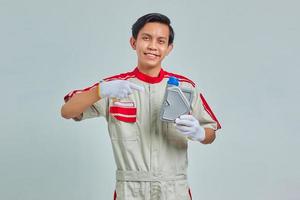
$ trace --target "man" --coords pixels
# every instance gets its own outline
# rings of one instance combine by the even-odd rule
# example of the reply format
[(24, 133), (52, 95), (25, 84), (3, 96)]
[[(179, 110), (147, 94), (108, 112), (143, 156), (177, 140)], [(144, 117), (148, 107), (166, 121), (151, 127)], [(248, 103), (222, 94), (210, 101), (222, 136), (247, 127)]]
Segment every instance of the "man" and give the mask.
[[(116, 174), (116, 190), (113, 199), (124, 200), (185, 200), (192, 199), (187, 180), (187, 144), (188, 140), (209, 144), (215, 140), (215, 131), (221, 127), (218, 121), (202, 95), (192, 81), (186, 77), (165, 71), (161, 65), (164, 57), (170, 53), (173, 47), (174, 32), (170, 24), (169, 18), (159, 13), (150, 13), (138, 19), (132, 27), (132, 36), (130, 40), (130, 44), (137, 54), (137, 66), (133, 71), (106, 78), (90, 87), (82, 90), (76, 90), (69, 93), (64, 98), (66, 103), (62, 106), (61, 115), (68, 119), (72, 118), (78, 121), (93, 117), (104, 116), (108, 123), (108, 128), (112, 144), (117, 169)], [(174, 123), (163, 122), (160, 118), (160, 112), (168, 79), (172, 76), (176, 77), (180, 83), (179, 88), (190, 88), (193, 92), (190, 115), (183, 115), (176, 119)]]

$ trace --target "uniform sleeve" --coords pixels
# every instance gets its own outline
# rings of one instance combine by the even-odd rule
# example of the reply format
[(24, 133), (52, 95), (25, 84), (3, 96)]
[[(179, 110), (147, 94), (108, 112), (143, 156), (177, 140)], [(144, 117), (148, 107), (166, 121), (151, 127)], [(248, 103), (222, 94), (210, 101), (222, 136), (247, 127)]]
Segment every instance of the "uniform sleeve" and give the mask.
[(192, 104), (192, 115), (198, 119), (201, 126), (205, 128), (210, 128), (216, 131), (217, 130), (221, 128), (221, 126), (218, 120), (211, 109), (204, 97), (201, 93), (198, 88), (195, 88), (194, 92), (194, 96)]
[[(107, 111), (108, 103), (107, 98), (102, 98), (104, 99), (101, 99), (92, 105), (83, 112), (80, 117), (78, 117), (72, 118), (76, 121), (81, 121), (86, 119), (98, 117), (102, 116), (106, 118), (107, 118)], [(89, 90), (93, 88), (98, 86), (99, 83), (97, 83), (92, 86), (87, 88), (76, 90), (69, 92), (66, 96), (65, 94), (64, 101), (66, 102), (72, 98), (75, 94), (81, 93)]]

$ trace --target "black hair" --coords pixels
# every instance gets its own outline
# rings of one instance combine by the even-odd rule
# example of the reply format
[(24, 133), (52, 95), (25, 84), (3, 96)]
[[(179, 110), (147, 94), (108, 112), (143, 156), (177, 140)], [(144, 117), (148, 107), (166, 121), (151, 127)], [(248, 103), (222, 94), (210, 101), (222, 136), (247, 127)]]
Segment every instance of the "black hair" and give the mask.
[(156, 22), (164, 24), (168, 26), (169, 28), (169, 38), (168, 45), (172, 44), (174, 40), (174, 31), (171, 25), (170, 26), (171, 22), (170, 19), (166, 16), (162, 14), (158, 13), (149, 13), (139, 18), (132, 26), (132, 35), (134, 39), (137, 39), (138, 34), (141, 29), (143, 28), (146, 23), (152, 22)]

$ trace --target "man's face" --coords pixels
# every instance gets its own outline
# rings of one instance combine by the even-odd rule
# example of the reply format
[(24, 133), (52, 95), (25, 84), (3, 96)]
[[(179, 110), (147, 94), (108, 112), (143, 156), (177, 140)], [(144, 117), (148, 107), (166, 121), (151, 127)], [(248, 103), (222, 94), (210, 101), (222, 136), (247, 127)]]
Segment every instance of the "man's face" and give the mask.
[(168, 45), (169, 35), (169, 27), (165, 24), (154, 22), (146, 23), (142, 29), (138, 32), (137, 40), (131, 37), (130, 41), (132, 48), (136, 51), (138, 58), (138, 66), (145, 68), (152, 68), (161, 67), (161, 63), (164, 58), (172, 49), (173, 45)]

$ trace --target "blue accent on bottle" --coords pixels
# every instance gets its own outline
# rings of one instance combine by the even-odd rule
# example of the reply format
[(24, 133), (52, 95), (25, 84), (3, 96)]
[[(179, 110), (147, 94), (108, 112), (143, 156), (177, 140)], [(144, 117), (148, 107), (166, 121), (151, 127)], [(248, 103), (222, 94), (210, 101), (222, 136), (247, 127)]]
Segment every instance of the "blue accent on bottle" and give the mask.
[(168, 81), (167, 84), (169, 85), (171, 85), (174, 86), (172, 85), (179, 86), (179, 81), (176, 77), (172, 76), (171, 76)]

